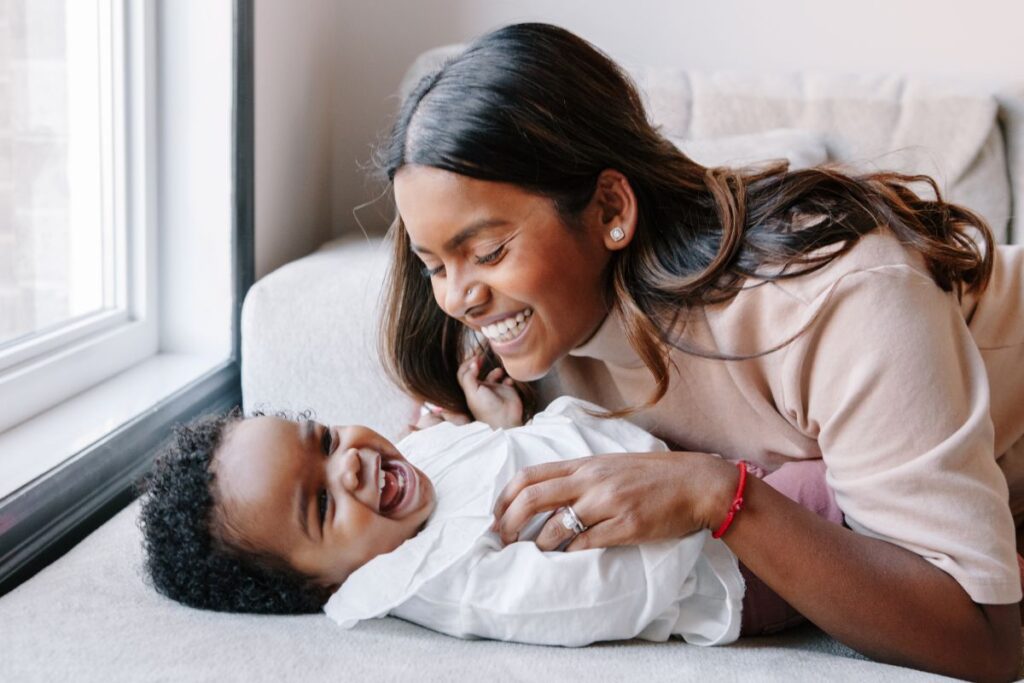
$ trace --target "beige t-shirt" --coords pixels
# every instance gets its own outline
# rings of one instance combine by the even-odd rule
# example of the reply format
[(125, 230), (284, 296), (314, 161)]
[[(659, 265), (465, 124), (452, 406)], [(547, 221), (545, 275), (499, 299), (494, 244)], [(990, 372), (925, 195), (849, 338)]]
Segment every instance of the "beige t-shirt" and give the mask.
[[(961, 301), (935, 284), (918, 254), (905, 250), (888, 231), (866, 235), (851, 251), (816, 273), (746, 288), (731, 301), (691, 312), (680, 336), (681, 343), (717, 353), (744, 355), (777, 347), (810, 323), (804, 332), (777, 350), (749, 360), (712, 360), (674, 350), (669, 391), (658, 404), (632, 416), (632, 420), (680, 449), (715, 453), (733, 459), (743, 458), (773, 470), (788, 460), (824, 458), (828, 480), (852, 529), (908, 548), (952, 575), (978, 604), (1004, 604), (1020, 601), (1021, 593), (1007, 483), (996, 459), (1024, 435), (1024, 248), (999, 247), (993, 281), (982, 297)], [(624, 337), (618, 316), (610, 315), (593, 337), (558, 364), (555, 387), (612, 409), (643, 403), (653, 391), (653, 380)]]

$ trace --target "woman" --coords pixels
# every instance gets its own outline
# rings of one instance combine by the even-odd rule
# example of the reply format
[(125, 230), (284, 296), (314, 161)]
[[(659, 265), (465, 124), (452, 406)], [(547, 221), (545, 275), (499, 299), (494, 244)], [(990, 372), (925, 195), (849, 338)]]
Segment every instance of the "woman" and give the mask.
[[(875, 659), (972, 679), (1013, 678), (1020, 653), (1020, 585), (1007, 492), (1006, 451), (1024, 435), (1023, 254), (995, 248), (985, 222), (965, 208), (919, 197), (905, 186), (914, 179), (893, 174), (853, 177), (822, 168), (789, 173), (784, 166), (747, 170), (701, 167), (680, 153), (650, 125), (634, 87), (615, 64), (580, 38), (555, 27), (527, 23), (489, 33), (417, 85), (405, 102), (379, 161), (393, 185), (398, 213), (384, 339), (391, 372), (411, 393), (456, 413), (466, 408), (455, 374), (474, 339), (518, 383), (556, 374), (562, 390), (616, 410), (678, 447), (673, 453), (603, 455), (526, 469), (502, 492), (495, 513), (501, 538), (510, 543), (533, 513), (571, 505), (580, 521), (569, 551), (678, 537), (704, 528), (719, 532), (746, 568), (827, 633)], [(752, 477), (740, 489), (738, 469), (717, 455), (774, 469), (788, 461), (822, 459), (849, 528), (825, 522)], [(535, 541), (552, 550), (574, 533), (553, 519)], [(982, 248), (967, 233), (977, 228)]]

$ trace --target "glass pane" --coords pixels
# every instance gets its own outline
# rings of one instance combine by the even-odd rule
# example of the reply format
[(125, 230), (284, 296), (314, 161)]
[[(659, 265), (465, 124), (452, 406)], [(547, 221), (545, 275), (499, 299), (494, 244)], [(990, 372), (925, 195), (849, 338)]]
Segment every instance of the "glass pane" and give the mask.
[(113, 237), (104, 213), (104, 195), (111, 155), (104, 152), (110, 142), (104, 134), (104, 89), (98, 0), (0, 0), (0, 346), (110, 308), (114, 305)]

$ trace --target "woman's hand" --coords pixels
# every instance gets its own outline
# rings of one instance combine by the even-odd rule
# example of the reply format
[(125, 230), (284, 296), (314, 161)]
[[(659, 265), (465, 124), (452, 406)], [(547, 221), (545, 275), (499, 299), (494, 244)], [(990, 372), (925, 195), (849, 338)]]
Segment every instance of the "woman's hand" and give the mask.
[[(565, 550), (572, 550), (633, 544), (681, 537), (699, 529), (716, 528), (724, 518), (736, 489), (737, 471), (734, 466), (713, 455), (684, 452), (659, 452), (654, 453), (598, 455), (567, 461), (548, 463), (523, 469), (507, 484), (495, 502), (495, 529), (505, 544), (515, 542), (521, 529), (536, 514), (570, 505), (587, 529), (575, 537)], [(566, 528), (556, 513), (545, 525), (534, 542), (543, 550), (553, 550), (572, 537), (574, 532)]]
[(524, 408), (522, 399), (511, 378), (505, 376), (503, 368), (494, 368), (483, 379), (479, 378), (483, 356), (473, 355), (463, 362), (458, 369), (457, 379), (464, 392), (469, 409), (475, 419), (486, 423), (495, 428), (508, 428), (522, 425)]

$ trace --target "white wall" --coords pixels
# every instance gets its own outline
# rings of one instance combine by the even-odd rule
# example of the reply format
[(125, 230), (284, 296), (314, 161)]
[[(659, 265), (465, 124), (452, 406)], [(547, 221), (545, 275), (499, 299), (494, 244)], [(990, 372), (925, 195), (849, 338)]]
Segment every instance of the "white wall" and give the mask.
[(334, 117), (338, 55), (335, 45), (339, 31), (339, 4), (333, 0), (256, 0), (255, 5), (254, 29), (255, 71), (255, 245), (256, 277), (261, 276), (287, 262), (306, 254), (333, 234), (332, 204)]
[[(691, 0), (521, 0), (503, 2), (475, 0), (260, 0), (256, 3), (257, 269), (258, 275), (307, 252), (328, 236), (358, 230), (354, 207), (374, 199), (382, 188), (369, 182), (360, 166), (368, 162), (374, 141), (385, 131), (397, 103), (393, 95), (404, 70), (416, 54), (435, 45), (468, 40), (492, 28), (515, 21), (538, 20), (561, 24), (590, 40), (625, 64), (680, 65), (690, 68), (787, 71), (811, 69), (854, 72), (898, 72), (967, 79), (1024, 81), (1024, 3), (1013, 0), (720, 0), (711, 3)], [(381, 231), (388, 220), (385, 201), (358, 211), (359, 220), (372, 231)]]

